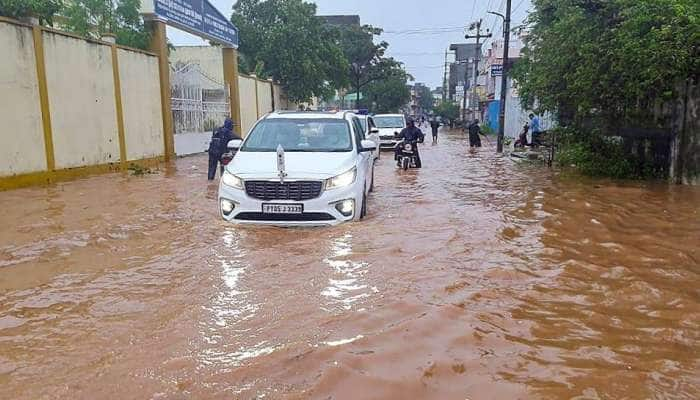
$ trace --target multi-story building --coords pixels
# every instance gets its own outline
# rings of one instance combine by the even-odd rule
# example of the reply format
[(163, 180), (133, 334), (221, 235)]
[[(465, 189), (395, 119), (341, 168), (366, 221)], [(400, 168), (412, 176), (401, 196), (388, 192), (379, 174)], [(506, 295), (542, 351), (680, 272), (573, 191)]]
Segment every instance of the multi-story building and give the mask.
[(474, 64), (478, 54), (480, 59), (480, 65), (483, 60), (481, 54), (482, 44), (477, 45), (474, 43), (459, 43), (457, 44), (451, 44), (449, 49), (455, 53), (455, 62), (451, 64), (449, 68), (448, 91), (448, 98), (459, 103), (461, 108), (465, 105), (464, 96), (466, 89), (467, 95), (466, 108), (469, 109), (474, 106), (474, 100), (470, 98), (470, 90), (474, 84)]
[[(494, 40), (486, 53), (485, 62), (481, 70), (481, 76), (484, 87), (482, 100), (484, 104), (483, 110), (483, 118), (495, 132), (499, 129), (498, 113), (499, 115), (502, 76), (501, 71), (503, 64), (503, 40)], [(531, 111), (522, 108), (516, 84), (509, 77), (506, 93), (505, 125), (504, 132), (506, 137), (514, 138), (518, 136), (523, 127), (529, 120), (528, 115)], [(518, 37), (511, 37), (508, 57), (511, 68), (520, 58), (526, 33), (521, 33)], [(546, 129), (552, 125), (553, 121), (550, 115), (540, 115), (541, 128)]]

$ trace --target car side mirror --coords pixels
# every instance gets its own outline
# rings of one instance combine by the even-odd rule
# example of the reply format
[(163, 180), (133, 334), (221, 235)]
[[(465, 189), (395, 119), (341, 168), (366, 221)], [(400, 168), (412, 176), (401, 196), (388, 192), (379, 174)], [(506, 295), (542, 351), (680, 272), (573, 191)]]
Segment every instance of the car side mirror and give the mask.
[(361, 143), (361, 151), (364, 152), (368, 152), (375, 151), (377, 147), (376, 143), (374, 141), (370, 140), (362, 140)]
[(371, 128), (370, 131), (370, 133), (374, 134), (375, 133), (379, 133), (379, 129), (377, 128)]
[(242, 145), (243, 141), (239, 139), (235, 139), (228, 142), (227, 147), (230, 150), (238, 150)]

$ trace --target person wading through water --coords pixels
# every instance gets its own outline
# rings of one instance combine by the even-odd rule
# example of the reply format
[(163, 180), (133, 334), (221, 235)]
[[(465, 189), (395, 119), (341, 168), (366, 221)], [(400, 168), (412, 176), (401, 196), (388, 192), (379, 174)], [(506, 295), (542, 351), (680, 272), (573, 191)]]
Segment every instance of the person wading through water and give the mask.
[(480, 136), (481, 132), (478, 119), (474, 119), (467, 129), (468, 129), (469, 137), (470, 147), (482, 147)]
[[(216, 177), (216, 173), (217, 165), (220, 164), (222, 155), (227, 151), (228, 142), (235, 139), (242, 139), (233, 131), (234, 123), (231, 118), (226, 118), (223, 126), (214, 130), (209, 146), (208, 152), (209, 156), (208, 176), (208, 180), (211, 181)], [(220, 166), (220, 173), (222, 176), (224, 169), (223, 163)]]
[(438, 137), (438, 130), (441, 124), (440, 123), (436, 118), (432, 118), (430, 121), (430, 125), (432, 134), (433, 143), (437, 143)]

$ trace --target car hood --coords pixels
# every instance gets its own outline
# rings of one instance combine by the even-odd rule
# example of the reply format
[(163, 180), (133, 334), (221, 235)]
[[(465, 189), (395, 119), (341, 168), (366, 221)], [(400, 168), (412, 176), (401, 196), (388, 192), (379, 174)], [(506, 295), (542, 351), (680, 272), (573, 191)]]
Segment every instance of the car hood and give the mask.
[[(285, 170), (288, 179), (326, 179), (340, 174), (355, 166), (356, 151), (347, 152), (285, 152)], [(238, 152), (232, 161), (227, 167), (227, 171), (245, 179), (276, 179), (280, 175), (277, 166), (277, 152)]]

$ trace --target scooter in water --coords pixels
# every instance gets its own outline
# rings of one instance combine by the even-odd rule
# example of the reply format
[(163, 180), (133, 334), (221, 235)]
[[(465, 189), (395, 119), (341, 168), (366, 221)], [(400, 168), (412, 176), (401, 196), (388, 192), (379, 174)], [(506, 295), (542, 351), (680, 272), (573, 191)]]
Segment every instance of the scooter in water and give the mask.
[(410, 168), (420, 168), (422, 167), (418, 152), (417, 141), (409, 141), (411, 142), (402, 141), (396, 145), (399, 149), (397, 156), (397, 165), (404, 170), (408, 170)]

